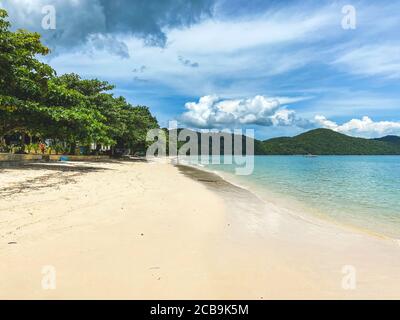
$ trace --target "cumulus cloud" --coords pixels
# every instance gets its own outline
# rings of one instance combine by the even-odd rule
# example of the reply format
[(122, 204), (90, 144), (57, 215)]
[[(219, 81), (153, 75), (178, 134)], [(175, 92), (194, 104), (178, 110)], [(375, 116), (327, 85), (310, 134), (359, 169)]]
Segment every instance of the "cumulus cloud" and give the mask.
[(186, 111), (181, 116), (179, 120), (186, 125), (198, 128), (217, 128), (238, 126), (255, 125), (269, 127), (295, 127), (303, 129), (321, 128), (325, 128), (349, 135), (356, 136), (361, 136), (370, 138), (381, 137), (385, 135), (400, 135), (400, 121), (374, 121), (369, 117), (365, 116), (360, 119), (351, 119), (350, 121), (340, 124), (328, 119), (324, 116), (320, 115), (315, 116), (314, 119), (305, 119), (296, 114), (295, 110), (289, 109), (287, 105), (293, 103), (307, 99), (307, 97), (279, 97), (269, 98), (259, 95), (245, 99), (222, 99), (215, 95), (208, 95), (200, 98), (198, 102), (187, 102), (185, 105)]
[[(225, 126), (242, 125), (279, 126), (287, 126), (301, 124), (305, 123), (295, 115), (295, 111), (282, 107), (280, 101), (275, 98), (268, 99), (268, 98), (260, 95), (246, 99), (221, 100), (217, 95), (209, 96), (202, 96), (198, 102), (189, 102), (184, 105), (187, 111), (183, 113), (180, 120), (187, 125), (193, 126), (199, 128), (213, 128)], [(296, 99), (291, 99), (287, 98), (286, 101), (296, 101)]]
[(321, 127), (326, 128), (342, 133), (351, 135), (355, 135), (369, 137), (380, 137), (386, 135), (392, 135), (390, 134), (399, 135), (400, 133), (400, 122), (390, 121), (382, 121), (374, 122), (370, 117), (365, 116), (361, 119), (353, 119), (347, 122), (340, 125), (333, 121), (329, 120), (325, 117), (318, 114), (315, 118), (316, 125)]
[[(108, 43), (120, 33), (130, 34), (144, 40), (147, 45), (164, 47), (167, 41), (166, 29), (173, 28), (186, 27), (198, 22), (204, 17), (211, 16), (214, 5), (214, 0), (138, 0), (134, 2), (128, 0), (111, 1), (107, 0), (14, 0), (3, 3), (3, 7), (9, 12), (11, 22), (18, 27), (40, 32), (44, 38), (44, 42), (53, 49), (64, 48), (72, 48), (86, 43), (91, 36), (100, 34), (104, 36)], [(41, 9), (47, 5), (52, 5), (56, 8), (57, 26), (55, 30), (42, 30), (41, 23), (44, 16)], [(126, 55), (127, 52), (117, 40), (116, 54)], [(106, 44), (104, 48), (110, 50), (110, 46)]]

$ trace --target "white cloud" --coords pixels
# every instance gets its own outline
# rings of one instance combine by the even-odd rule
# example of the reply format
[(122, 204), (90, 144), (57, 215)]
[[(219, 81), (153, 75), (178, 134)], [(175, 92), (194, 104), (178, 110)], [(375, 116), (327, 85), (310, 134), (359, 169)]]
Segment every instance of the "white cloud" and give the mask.
[(389, 78), (400, 78), (400, 44), (380, 44), (378, 45), (369, 45), (354, 49), (341, 55), (341, 56), (334, 61), (334, 64), (343, 64), (346, 70), (354, 74), (362, 76), (381, 76)]
[(351, 135), (355, 135), (369, 137), (380, 137), (386, 135), (392, 135), (390, 134), (399, 135), (400, 133), (400, 122), (390, 121), (382, 121), (374, 122), (370, 117), (365, 116), (361, 119), (353, 119), (341, 125), (337, 124), (337, 123), (327, 119), (326, 117), (319, 115), (315, 117), (315, 123), (319, 126), (333, 130), (342, 133)]
[[(220, 17), (205, 20), (188, 28), (166, 28), (164, 31), (168, 38), (167, 46), (163, 48), (147, 46), (142, 39), (128, 33), (122, 33), (109, 38), (89, 37), (89, 41), (78, 50), (63, 53), (53, 59), (52, 64), (59, 73), (75, 71), (78, 67), (80, 73), (85, 76), (106, 78), (112, 80), (112, 76), (125, 83), (132, 79), (132, 65), (142, 64), (150, 67), (142, 76), (154, 87), (158, 85), (169, 88), (176, 94), (188, 96), (203, 96), (212, 91), (223, 97), (251, 96), (263, 91), (266, 82), (276, 76), (301, 68), (318, 58), (319, 52), (308, 47), (304, 48), (297, 47), (305, 40), (307, 44), (316, 43), (332, 30), (331, 26), (337, 22), (334, 18), (335, 11), (317, 7), (311, 10), (305, 11), (293, 7), (273, 11), (254, 16), (237, 16), (227, 19)], [(115, 53), (128, 58), (115, 63)], [(198, 67), (188, 69), (187, 64)], [(113, 40), (118, 46), (110, 46)]]
[[(144, 40), (151, 30), (143, 34), (129, 31), (135, 29), (142, 19), (134, 19), (127, 13), (137, 14), (147, 19), (142, 10), (118, 10), (114, 13), (108, 12), (98, 3), (106, 3), (108, 8), (114, 2), (99, 0), (14, 0), (5, 2), (15, 27), (24, 27), (41, 32), (49, 42), (60, 47), (64, 44), (75, 50), (57, 50), (59, 56), (53, 56), (50, 64), (61, 74), (67, 72), (78, 72), (85, 77), (97, 77), (117, 84), (122, 93), (130, 95), (135, 103), (144, 101), (154, 108), (158, 117), (175, 117), (179, 106), (172, 107), (159, 98), (172, 97), (204, 96), (212, 92), (228, 100), (192, 102), (194, 110), (187, 108), (183, 116), (187, 122), (202, 127), (207, 126), (226, 125), (230, 123), (275, 126), (307, 126), (307, 120), (300, 121), (293, 110), (287, 109), (285, 105), (310, 98), (299, 97), (291, 98), (284, 97), (266, 98), (265, 106), (258, 111), (245, 97), (252, 97), (261, 92), (271, 95), (300, 95), (309, 90), (315, 97), (314, 103), (300, 105), (296, 110), (303, 118), (312, 119), (317, 114), (322, 114), (329, 118), (338, 117), (359, 117), (365, 114), (396, 118), (399, 102), (396, 90), (386, 90), (384, 86), (370, 87), (368, 83), (349, 82), (354, 78), (344, 78), (336, 69), (345, 69), (349, 74), (374, 77), (368, 80), (377, 81), (400, 78), (400, 45), (396, 31), (400, 25), (400, 21), (394, 13), (400, 8), (399, 4), (372, 5), (365, 3), (357, 8), (357, 31), (344, 31), (340, 25), (342, 16), (340, 3), (319, 5), (297, 4), (286, 6), (267, 6), (253, 14), (245, 14), (238, 8), (234, 15), (224, 16), (223, 12), (188, 23), (156, 24), (162, 27), (160, 35), (167, 37), (166, 47), (148, 46)], [(57, 3), (57, 32), (41, 30), (41, 5)], [(120, 14), (129, 21), (129, 28), (118, 28)], [(327, 126), (342, 127), (335, 123), (320, 119)], [(142, 64), (148, 67), (138, 75), (136, 71)], [(337, 87), (352, 88), (347, 92), (338, 92)], [(319, 93), (322, 84), (326, 87), (325, 92)], [(147, 23), (138, 29), (147, 29)], [(126, 59), (117, 59), (116, 54)], [(329, 65), (329, 70), (320, 67)], [(375, 94), (382, 88), (382, 94)]]
[(298, 7), (286, 6), (285, 9), (267, 11), (262, 14), (255, 16), (239, 16), (232, 19), (210, 19), (186, 29), (171, 29), (169, 33), (170, 44), (175, 46), (184, 47), (191, 51), (202, 54), (207, 53), (227, 53), (262, 46), (268, 46), (291, 43), (298, 43), (306, 40), (309, 42), (323, 38), (322, 31), (329, 32), (329, 29), (337, 23), (337, 18), (336, 11), (330, 7), (322, 7), (308, 8), (307, 12)]
[(286, 109), (281, 109), (279, 110), (278, 110), (270, 117), (271, 121), (274, 126), (289, 126), (294, 124), (296, 120), (296, 115), (295, 111)]
[(244, 99), (221, 100), (217, 95), (208, 95), (200, 98), (198, 102), (189, 102), (184, 105), (187, 111), (182, 114), (181, 121), (188, 125), (200, 128), (211, 128), (224, 126), (241, 125), (281, 126), (285, 126), (294, 125), (297, 119), (294, 111), (281, 106), (280, 99), (286, 103), (298, 101), (305, 98), (289, 98), (285, 97), (275, 98), (269, 98), (259, 95), (252, 98)]

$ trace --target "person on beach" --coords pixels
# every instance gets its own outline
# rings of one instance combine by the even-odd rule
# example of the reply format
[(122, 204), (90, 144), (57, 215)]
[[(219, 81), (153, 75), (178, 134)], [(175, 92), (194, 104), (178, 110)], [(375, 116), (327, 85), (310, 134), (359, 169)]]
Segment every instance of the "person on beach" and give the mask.
[(45, 152), (45, 148), (46, 150), (45, 144), (42, 142), (40, 142), (39, 147), (40, 150), (43, 155)]

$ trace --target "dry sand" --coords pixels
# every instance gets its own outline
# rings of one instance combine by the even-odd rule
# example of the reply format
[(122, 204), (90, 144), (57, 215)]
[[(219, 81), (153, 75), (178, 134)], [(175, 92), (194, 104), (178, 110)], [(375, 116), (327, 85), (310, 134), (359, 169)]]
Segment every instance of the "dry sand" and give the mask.
[[(387, 241), (308, 222), (298, 219), (258, 201), (242, 190), (208, 176), (199, 178), (199, 173), (182, 170), (169, 164), (136, 162), (111, 162), (107, 163), (89, 163), (39, 164), (0, 170), (0, 298), (5, 299), (193, 299), (239, 299), (318, 298), (400, 297), (399, 276), (400, 247)], [(341, 286), (343, 276), (341, 268), (347, 263), (356, 265), (359, 271), (356, 290), (344, 290)], [(55, 280), (55, 289), (43, 287), (49, 278)], [(381, 263), (372, 263), (379, 258)]]

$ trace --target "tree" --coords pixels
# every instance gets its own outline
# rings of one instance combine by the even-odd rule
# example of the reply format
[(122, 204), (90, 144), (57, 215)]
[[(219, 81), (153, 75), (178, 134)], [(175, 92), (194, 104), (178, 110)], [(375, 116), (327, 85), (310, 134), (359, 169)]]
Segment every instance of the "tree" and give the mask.
[(37, 55), (45, 55), (49, 53), (49, 49), (41, 44), (39, 34), (20, 30), (13, 32), (9, 31), (10, 25), (6, 20), (7, 14), (5, 10), (0, 9), (0, 121), (0, 137), (15, 131), (28, 132), (34, 129), (34, 124), (41, 120), (43, 115), (40, 106), (43, 96), (47, 89), (47, 82), (54, 74), (54, 70), (49, 66), (41, 62), (34, 57)]
[(139, 106), (133, 107), (128, 104), (124, 108), (125, 119), (124, 121), (126, 124), (126, 132), (118, 138), (119, 144), (134, 151), (144, 152), (148, 144), (146, 140), (147, 133), (149, 129), (159, 128), (158, 123), (155, 117), (149, 111), (148, 107), (144, 106)]
[(39, 137), (43, 140), (48, 139), (68, 146), (71, 153), (75, 152), (76, 146), (88, 146), (93, 143), (111, 146), (117, 145), (137, 151), (143, 151), (146, 145), (146, 136), (147, 130), (158, 127), (157, 121), (151, 114), (148, 108), (143, 106), (133, 107), (122, 97), (114, 97), (112, 93), (114, 86), (105, 81), (94, 79), (83, 79), (75, 73), (57, 76), (54, 70), (48, 65), (36, 59), (36, 55), (46, 55), (50, 50), (41, 44), (39, 34), (21, 30), (14, 32), (10, 31), (10, 23), (6, 20), (7, 14), (4, 10), (0, 10), (0, 137), (14, 133), (27, 134)]

